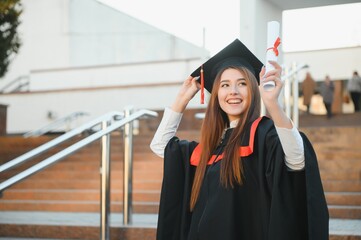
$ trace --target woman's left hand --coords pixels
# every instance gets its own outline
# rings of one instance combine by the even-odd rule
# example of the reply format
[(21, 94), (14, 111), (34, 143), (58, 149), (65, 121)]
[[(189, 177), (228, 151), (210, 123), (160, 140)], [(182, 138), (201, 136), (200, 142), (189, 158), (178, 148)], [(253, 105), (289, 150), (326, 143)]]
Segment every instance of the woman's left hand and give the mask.
[[(260, 93), (263, 101), (266, 107), (269, 111), (274, 107), (279, 107), (279, 103), (278, 98), (282, 89), (283, 85), (283, 81), (281, 79), (281, 75), (282, 69), (280, 65), (277, 62), (273, 61), (268, 61), (276, 68), (272, 70), (270, 70), (266, 75), (265, 72), (265, 66), (260, 73)], [(264, 83), (271, 82), (269, 81), (273, 81), (275, 83), (275, 87), (268, 90), (266, 90), (263, 86)]]

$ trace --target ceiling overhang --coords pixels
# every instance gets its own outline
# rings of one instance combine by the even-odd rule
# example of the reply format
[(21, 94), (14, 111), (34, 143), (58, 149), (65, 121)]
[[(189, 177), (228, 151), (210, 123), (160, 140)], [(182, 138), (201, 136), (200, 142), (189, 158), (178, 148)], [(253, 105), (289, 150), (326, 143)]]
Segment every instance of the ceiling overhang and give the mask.
[(283, 10), (297, 9), (302, 8), (318, 7), (322, 6), (335, 5), (341, 4), (356, 3), (360, 3), (361, 1), (359, 0), (265, 0), (275, 5), (279, 8)]

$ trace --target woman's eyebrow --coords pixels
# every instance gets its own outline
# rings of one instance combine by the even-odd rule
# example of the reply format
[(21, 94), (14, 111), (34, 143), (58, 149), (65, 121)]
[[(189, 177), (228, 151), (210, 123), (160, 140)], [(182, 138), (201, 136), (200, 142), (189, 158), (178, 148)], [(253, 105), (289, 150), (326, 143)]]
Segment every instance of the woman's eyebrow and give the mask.
[[(227, 82), (225, 81), (229, 82), (231, 80), (225, 79), (224, 79), (219, 82)], [(247, 79), (244, 78), (241, 78), (237, 79), (237, 81), (242, 81)]]
[[(224, 79), (220, 81), (221, 83), (224, 82), (229, 82), (232, 80)], [(237, 81), (246, 81), (246, 79), (244, 78), (238, 78)]]

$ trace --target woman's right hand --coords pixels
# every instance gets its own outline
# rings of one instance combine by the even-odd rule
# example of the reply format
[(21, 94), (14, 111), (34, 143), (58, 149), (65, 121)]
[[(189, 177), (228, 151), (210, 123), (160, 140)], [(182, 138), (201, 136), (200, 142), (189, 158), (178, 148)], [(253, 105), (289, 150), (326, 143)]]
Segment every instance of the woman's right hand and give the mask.
[(172, 106), (172, 110), (176, 112), (183, 112), (189, 102), (195, 95), (199, 90), (200, 89), (200, 85), (197, 81), (198, 77), (195, 77), (189, 76), (183, 83), (174, 102)]

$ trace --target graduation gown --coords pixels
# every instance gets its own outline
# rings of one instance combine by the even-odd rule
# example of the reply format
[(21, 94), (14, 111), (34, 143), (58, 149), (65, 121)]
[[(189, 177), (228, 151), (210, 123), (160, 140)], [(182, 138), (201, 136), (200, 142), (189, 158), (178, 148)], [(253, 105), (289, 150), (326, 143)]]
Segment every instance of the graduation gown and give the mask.
[[(226, 188), (220, 184), (220, 172), (221, 160), (208, 165), (197, 202), (192, 213), (189, 208), (191, 189), (196, 167), (194, 160), (196, 153), (199, 149), (197, 142), (190, 142), (173, 137), (166, 146), (164, 158), (164, 171), (158, 221), (157, 240), (280, 240), (328, 240), (328, 226), (329, 216), (318, 168), (316, 156), (312, 146), (305, 135), (301, 133), (304, 142), (305, 158), (305, 169), (301, 171), (293, 171), (288, 169), (284, 162), (284, 153), (272, 120), (263, 117), (261, 121), (246, 127), (246, 133), (242, 143), (243, 151), (251, 150), (240, 158), (244, 167), (243, 185), (237, 185), (233, 188)], [(223, 142), (227, 142), (231, 130), (229, 129)], [(219, 146), (216, 152), (222, 150), (222, 146)]]

